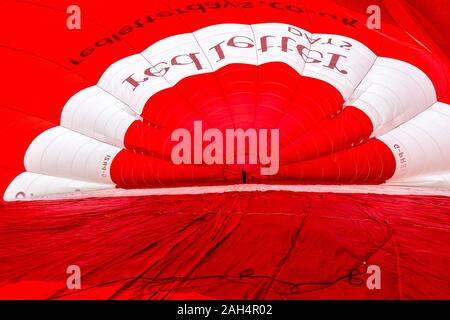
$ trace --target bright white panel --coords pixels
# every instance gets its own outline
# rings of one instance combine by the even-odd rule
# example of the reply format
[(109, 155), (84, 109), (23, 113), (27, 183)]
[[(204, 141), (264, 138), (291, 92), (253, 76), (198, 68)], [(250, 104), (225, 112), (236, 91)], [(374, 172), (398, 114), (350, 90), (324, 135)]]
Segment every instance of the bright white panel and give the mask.
[[(260, 65), (272, 62), (282, 62), (290, 66), (300, 74), (302, 74), (305, 67), (305, 62), (298, 51), (297, 46), (303, 46), (308, 47), (309, 45), (306, 39), (293, 33), (294, 29), (299, 32), (306, 33), (303, 29), (284, 24), (272, 23), (265, 23), (252, 25), (258, 47), (258, 64)], [(284, 37), (293, 39), (286, 42), (287, 51), (283, 50), (282, 39)], [(261, 44), (265, 36), (266, 45)], [(263, 49), (267, 46), (266, 50)]]
[(375, 61), (376, 56), (372, 51), (362, 44), (350, 38), (338, 35), (320, 34), (313, 34), (312, 39), (311, 52), (317, 52), (321, 54), (318, 58), (321, 62), (313, 63), (307, 63), (303, 75), (322, 80), (332, 85), (340, 92), (344, 99), (347, 99), (355, 90), (369, 71)]
[(252, 65), (256, 65), (257, 59), (256, 55), (257, 51), (252, 29), (250, 25), (238, 24), (222, 24), (204, 28), (194, 32), (194, 35), (203, 52), (206, 56), (210, 65), (214, 71), (233, 63), (243, 63)]
[(418, 176), (433, 176), (441, 172), (450, 172), (450, 105), (438, 102), (431, 107), (414, 118), (379, 138), (382, 141), (388, 145), (396, 158), (397, 168), (390, 182), (405, 181), (411, 177)]
[(428, 108), (435, 103), (437, 99), (433, 84), (429, 78), (419, 69), (407, 63), (393, 59), (380, 57), (376, 59), (375, 63), (356, 90), (354, 95), (349, 98), (345, 105), (350, 105), (358, 108), (366, 113), (372, 121), (374, 128), (373, 137), (379, 136), (393, 129), (417, 115)]

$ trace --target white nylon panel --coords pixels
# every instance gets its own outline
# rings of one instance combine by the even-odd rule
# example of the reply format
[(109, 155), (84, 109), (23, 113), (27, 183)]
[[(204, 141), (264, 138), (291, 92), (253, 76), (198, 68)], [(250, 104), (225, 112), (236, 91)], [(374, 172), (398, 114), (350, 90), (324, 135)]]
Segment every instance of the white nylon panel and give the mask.
[(93, 139), (78, 133), (62, 127), (54, 127), (42, 133), (32, 142), (27, 150), (24, 161), (26, 170), (30, 172), (53, 176), (105, 184), (113, 184), (110, 175), (110, 166), (115, 156), (119, 153), (121, 149)]
[(433, 176), (440, 172), (450, 172), (450, 105), (439, 102), (414, 118), (379, 138), (382, 141), (388, 145), (396, 158), (397, 166), (396, 172), (390, 181), (394, 182), (415, 176)]
[[(112, 183), (108, 167), (123, 145), (125, 135), (129, 127), (142, 112), (145, 105), (151, 96), (190, 76), (214, 71), (232, 63), (242, 63), (256, 65), (272, 62), (286, 63), (300, 74), (327, 82), (335, 87), (346, 100), (346, 104), (359, 108), (369, 116), (374, 126), (373, 136), (383, 135), (381, 139), (390, 146), (397, 158), (397, 170), (392, 181), (399, 181), (414, 176), (436, 176), (437, 172), (449, 172), (450, 150), (448, 143), (450, 119), (447, 105), (438, 103), (432, 82), (421, 70), (403, 61), (375, 56), (366, 46), (352, 39), (337, 35), (315, 34), (290, 25), (274, 23), (252, 25), (232, 24), (215, 25), (191, 33), (176, 35), (162, 40), (152, 45), (143, 52), (120, 60), (110, 66), (101, 77), (97, 86), (80, 91), (67, 102), (61, 116), (61, 127), (53, 128), (43, 133), (34, 140), (28, 149), (24, 160), (26, 169), (34, 173), (104, 184)], [(219, 60), (217, 50), (212, 48), (218, 44), (226, 57)], [(262, 40), (266, 36), (268, 50), (262, 50)], [(333, 56), (339, 59), (333, 68), (330, 60)], [(287, 47), (287, 52), (283, 52), (283, 38)], [(195, 54), (196, 64), (188, 54)]]
[[(251, 65), (255, 65), (257, 60), (256, 51), (252, 29), (250, 25), (238, 24), (224, 24), (222, 25), (216, 25), (204, 28), (194, 32), (194, 35), (208, 59), (209, 64), (214, 71), (233, 63), (243, 63)], [(229, 40), (235, 37), (235, 46), (241, 46), (241, 48), (226, 45)], [(243, 50), (242, 47), (246, 47), (246, 44), (250, 44), (254, 46)], [(224, 60), (219, 54), (221, 49), (226, 58)], [(215, 49), (218, 44), (221, 45)]]
[(354, 95), (346, 102), (346, 105), (351, 105), (358, 108), (366, 113), (372, 121), (374, 128), (372, 135), (374, 137), (381, 135), (407, 121), (428, 108), (437, 101), (436, 95), (433, 84), (429, 78), (419, 69), (407, 63), (394, 59), (378, 57), (367, 75), (356, 90)]
[(98, 140), (122, 148), (124, 147), (124, 138), (127, 131), (130, 126), (138, 117), (126, 105), (119, 101), (108, 93), (96, 86), (93, 86), (79, 92), (70, 99), (66, 104), (61, 115), (61, 126)]
[[(260, 65), (272, 62), (281, 62), (285, 63), (301, 74), (302, 74), (306, 64), (297, 50), (297, 45), (302, 45), (308, 47), (310, 46), (305, 38), (296, 36), (291, 32), (289, 32), (289, 25), (274, 23), (268, 23), (266, 24), (256, 24), (252, 26), (258, 45), (258, 64)], [(295, 38), (296, 42), (288, 41), (288, 53), (281, 50), (281, 39), (283, 36)], [(267, 39), (268, 48), (266, 52), (262, 50), (261, 38), (270, 35), (271, 37)], [(296, 29), (301, 32), (305, 32), (303, 29), (297, 28)], [(255, 66), (257, 63), (255, 60), (254, 62)]]
[(115, 185), (109, 184), (100, 184), (49, 176), (28, 172), (24, 172), (16, 177), (7, 188), (3, 197), (5, 201), (13, 201), (27, 198), (40, 197), (53, 194), (72, 193), (84, 192), (98, 190), (114, 189)]
[(154, 67), (140, 54), (136, 54), (120, 60), (110, 66), (103, 74), (98, 82), (98, 86), (111, 94), (131, 107), (137, 114), (141, 114), (146, 101), (150, 96), (170, 86), (164, 78), (160, 77), (145, 77), (149, 79), (133, 91), (133, 87), (124, 82), (129, 76), (136, 76), (136, 78), (145, 78), (143, 72)]
[[(308, 63), (305, 68), (302, 74), (309, 77), (322, 80), (332, 85), (340, 92), (344, 99), (347, 99), (355, 90), (369, 71), (376, 59), (376, 55), (364, 45), (350, 38), (338, 35), (314, 34), (311, 49), (313, 51), (321, 52), (323, 55), (322, 63)], [(336, 70), (331, 68), (333, 58), (337, 60)], [(347, 47), (351, 44), (351, 48)]]
[[(186, 77), (213, 71), (232, 63), (242, 63), (256, 65), (272, 62), (286, 63), (302, 75), (322, 80), (334, 86), (346, 100), (346, 105), (352, 105), (364, 111), (372, 121), (375, 129), (373, 136), (381, 135), (410, 119), (436, 102), (436, 94), (431, 80), (419, 69), (400, 60), (378, 57), (362, 43), (344, 36), (328, 34), (312, 34), (298, 27), (277, 23), (266, 23), (253, 25), (231, 24), (224, 24), (207, 27), (191, 33), (177, 35), (158, 41), (143, 51), (142, 55), (134, 55), (116, 62), (107, 69), (99, 81), (100, 86), (133, 108), (140, 115), (146, 103), (151, 96), (175, 84)], [(217, 45), (223, 51), (224, 59), (218, 57)], [(282, 48), (282, 38), (287, 42), (287, 53)], [(262, 42), (266, 36), (267, 49), (263, 51)], [(126, 81), (130, 77), (139, 85), (132, 85)], [(196, 59), (194, 64), (188, 54), (194, 54)]]
[[(155, 45), (151, 46), (147, 49), (143, 51), (142, 55), (154, 66), (161, 62), (166, 62), (170, 68), (168, 72), (163, 77), (173, 86), (181, 80), (192, 75), (195, 75), (214, 71), (210, 67), (207, 59), (192, 33), (175, 36), (175, 39), (172, 37), (161, 40)], [(188, 55), (193, 53), (199, 61), (201, 67), (199, 68)]]

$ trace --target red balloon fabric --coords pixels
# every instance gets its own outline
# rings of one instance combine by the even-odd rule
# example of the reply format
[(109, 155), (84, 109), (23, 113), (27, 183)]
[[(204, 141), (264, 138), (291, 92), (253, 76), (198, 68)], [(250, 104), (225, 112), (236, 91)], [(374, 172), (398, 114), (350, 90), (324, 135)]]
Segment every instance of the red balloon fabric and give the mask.
[[(241, 169), (247, 170), (249, 180), (269, 182), (289, 180), (293, 183), (383, 184), (448, 187), (450, 183), (450, 156), (447, 136), (450, 119), (448, 104), (448, 49), (440, 42), (447, 19), (443, 15), (437, 24), (421, 23), (439, 17), (435, 10), (423, 10), (432, 6), (419, 2), (417, 6), (405, 1), (302, 1), (281, 2), (223, 1), (193, 3), (186, 0), (162, 1), (131, 1), (124, 7), (100, 1), (78, 1), (83, 23), (80, 30), (71, 30), (60, 22), (68, 19), (67, 7), (58, 1), (21, 2), (7, 1), (2, 4), (1, 68), (8, 75), (3, 84), (1, 114), (4, 157), (0, 159), (2, 197), (8, 201), (51, 194), (116, 188), (131, 188), (239, 182)], [(277, 144), (268, 143), (267, 159), (253, 148), (222, 155), (211, 140), (225, 148), (217, 139), (226, 136), (228, 130), (241, 130), (246, 134), (259, 131), (259, 149), (264, 129)], [(202, 142), (193, 138), (201, 150), (181, 152), (184, 166), (172, 160), (178, 141), (173, 134), (178, 128), (194, 133), (196, 122), (201, 122)], [(380, 11), (380, 28), (369, 28), (370, 9), (374, 6)], [(21, 27), (14, 27), (16, 12), (23, 13)], [(208, 148), (214, 158), (211, 165), (203, 156)], [(271, 166), (269, 174), (263, 172), (268, 162)]]
[[(0, 5), (0, 67), (3, 73), (0, 106), (0, 258), (0, 298), (61, 299), (311, 299), (322, 298), (419, 299), (449, 299), (449, 226), (450, 152), (450, 48), (447, 40), (450, 14), (446, 0), (346, 0), (218, 1), (164, 0), (116, 2), (78, 0), (75, 7), (56, 0), (3, 1)], [(83, 289), (73, 291), (66, 288), (67, 268), (70, 264), (82, 267)], [(278, 185), (329, 185), (326, 193), (263, 189)], [(370, 290), (365, 284), (372, 264), (382, 268), (382, 289)], [(179, 188), (203, 186), (204, 192), (168, 195)], [(352, 185), (350, 193), (338, 193), (342, 185)], [(79, 16), (80, 28), (70, 26)], [(128, 197), (127, 189), (141, 190)], [(153, 195), (146, 195), (146, 188), (154, 189)], [(240, 188), (242, 182), (253, 186)]]

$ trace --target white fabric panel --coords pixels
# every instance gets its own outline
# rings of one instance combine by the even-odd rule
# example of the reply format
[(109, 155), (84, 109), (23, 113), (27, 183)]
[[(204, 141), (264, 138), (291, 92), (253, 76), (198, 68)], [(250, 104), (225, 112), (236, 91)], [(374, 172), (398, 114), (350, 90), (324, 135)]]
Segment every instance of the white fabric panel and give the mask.
[(37, 174), (29, 172), (24, 172), (15, 178), (8, 187), (3, 197), (5, 201), (14, 201), (28, 198), (41, 197), (53, 194), (72, 193), (86, 192), (90, 191), (111, 189), (115, 188), (115, 185), (109, 184), (100, 184), (68, 179)]
[(354, 95), (349, 98), (345, 105), (350, 105), (358, 108), (366, 113), (372, 121), (374, 128), (372, 135), (374, 137), (381, 135), (407, 121), (428, 108), (437, 101), (436, 93), (432, 82), (421, 70), (407, 63), (393, 59), (380, 57), (376, 59), (375, 63), (356, 90)]
[[(87, 88), (74, 95), (66, 104), (61, 115), (61, 126), (47, 130), (35, 139), (28, 149), (24, 160), (26, 169), (34, 173), (104, 184), (112, 184), (109, 172), (110, 164), (123, 146), (125, 135), (130, 125), (142, 114), (144, 107), (151, 96), (174, 85), (189, 76), (211, 72), (233, 63), (256, 65), (273, 62), (281, 62), (290, 66), (300, 74), (327, 82), (336, 88), (346, 100), (346, 106), (354, 106), (367, 114), (373, 123), (374, 129), (372, 136), (380, 137), (392, 150), (397, 160), (397, 169), (392, 181), (405, 181), (413, 176), (434, 177), (440, 172), (448, 172), (450, 168), (450, 154), (449, 139), (450, 117), (447, 105), (438, 103), (432, 82), (421, 70), (400, 60), (378, 57), (364, 45), (355, 40), (340, 35), (312, 34), (298, 27), (277, 23), (254, 24), (256, 25), (228, 24), (215, 25), (186, 34), (175, 35), (155, 43), (141, 53), (124, 58), (111, 65), (100, 78), (97, 86)], [(225, 58), (219, 58), (217, 49), (219, 44)], [(263, 51), (263, 38), (268, 42)]]
[(404, 178), (390, 181), (386, 184), (392, 185), (403, 186), (413, 186), (428, 187), (437, 188), (450, 189), (450, 172), (443, 172), (438, 174), (432, 175), (426, 175)]
[(407, 186), (383, 185), (300, 185), (248, 184), (238, 184), (232, 185), (176, 187), (140, 189), (120, 189), (120, 188), (100, 190), (96, 191), (66, 194), (50, 195), (43, 198), (37, 197), (30, 200), (53, 200), (80, 199), (88, 197), (105, 198), (126, 197), (172, 195), (199, 195), (219, 193), (218, 194), (233, 192), (259, 192), (280, 191), (301, 192), (299, 193), (309, 192), (319, 193), (362, 194), (409, 195), (425, 196), (429, 195), (438, 196), (450, 196), (450, 189), (414, 187)]
[(93, 139), (78, 133), (62, 127), (54, 127), (42, 133), (32, 142), (27, 150), (24, 161), (26, 170), (31, 172), (53, 176), (86, 181), (105, 184), (113, 184), (110, 175), (110, 166), (115, 156), (119, 153), (121, 149)]
[[(313, 78), (322, 80), (334, 86), (342, 95), (344, 100), (351, 96), (357, 87), (368, 73), (375, 61), (376, 55), (368, 48), (364, 45), (350, 38), (337, 35), (316, 34), (309, 36), (314, 39), (310, 50), (321, 52), (324, 57), (322, 63), (308, 63), (305, 68), (303, 75)], [(337, 69), (331, 69), (332, 58), (337, 59)], [(333, 42), (333, 45), (328, 44)]]
[[(164, 77), (172, 87), (181, 80), (192, 75), (195, 75), (214, 71), (210, 67), (209, 63), (206, 57), (193, 34), (189, 33), (190, 34), (183, 34), (161, 40), (142, 52), (142, 55), (154, 66), (162, 62), (166, 62), (166, 65), (161, 67), (168, 67), (170, 68)], [(199, 61), (201, 68), (197, 67), (195, 63), (186, 55), (195, 54)]]
[[(266, 23), (264, 24), (256, 24), (251, 26), (253, 30), (258, 48), (258, 61), (254, 61), (255, 66), (258, 62), (259, 65), (272, 62), (281, 62), (285, 63), (301, 74), (302, 74), (306, 64), (297, 50), (297, 45), (309, 47), (309, 44), (306, 38), (297, 36), (291, 32), (289, 32), (289, 27), (293, 28), (295, 27), (289, 25), (274, 23)], [(281, 41), (283, 36), (291, 38), (294, 38), (295, 42), (291, 41), (288, 41), (288, 52), (284, 52), (281, 47)], [(267, 39), (268, 48), (266, 52), (262, 50), (261, 38), (268, 35), (271, 37)], [(305, 30), (299, 28), (294, 28), (304, 34)]]
[(450, 105), (439, 102), (431, 107), (414, 118), (379, 138), (382, 141), (388, 145), (396, 158), (397, 168), (395, 173), (390, 182), (402, 181), (411, 177), (417, 176), (436, 175), (441, 172), (450, 172)]
[(79, 92), (70, 99), (65, 105), (61, 115), (61, 126), (83, 134), (90, 137), (118, 147), (123, 148), (124, 137), (128, 129), (133, 122), (139, 117), (131, 111), (128, 106), (118, 100), (108, 93), (96, 86), (92, 86)]

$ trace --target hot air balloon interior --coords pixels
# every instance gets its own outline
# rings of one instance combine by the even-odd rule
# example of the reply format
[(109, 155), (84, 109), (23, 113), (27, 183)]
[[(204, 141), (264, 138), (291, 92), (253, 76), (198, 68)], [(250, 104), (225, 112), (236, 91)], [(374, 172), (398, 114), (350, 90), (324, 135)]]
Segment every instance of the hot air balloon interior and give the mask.
[[(450, 265), (450, 49), (448, 38), (450, 12), (445, 0), (304, 0), (256, 1), (130, 0), (123, 2), (77, 0), (75, 7), (56, 0), (2, 1), (0, 5), (0, 67), (2, 71), (0, 109), (0, 196), (0, 298), (25, 299), (449, 299)], [(67, 286), (69, 265), (80, 268), (82, 289)], [(381, 270), (381, 286), (372, 283), (371, 270)]]

